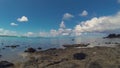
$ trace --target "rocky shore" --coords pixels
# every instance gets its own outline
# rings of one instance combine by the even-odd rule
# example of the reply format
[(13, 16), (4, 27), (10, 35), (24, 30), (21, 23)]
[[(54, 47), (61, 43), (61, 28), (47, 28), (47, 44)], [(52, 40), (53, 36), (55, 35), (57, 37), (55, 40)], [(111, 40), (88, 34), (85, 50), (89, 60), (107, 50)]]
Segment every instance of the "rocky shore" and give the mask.
[(115, 47), (98, 47), (98, 46), (91, 48), (73, 48), (69, 47), (64, 49), (60, 49), (52, 48), (47, 50), (32, 52), (27, 61), (23, 62), (15, 63), (13, 68), (120, 68), (120, 45), (119, 45)]

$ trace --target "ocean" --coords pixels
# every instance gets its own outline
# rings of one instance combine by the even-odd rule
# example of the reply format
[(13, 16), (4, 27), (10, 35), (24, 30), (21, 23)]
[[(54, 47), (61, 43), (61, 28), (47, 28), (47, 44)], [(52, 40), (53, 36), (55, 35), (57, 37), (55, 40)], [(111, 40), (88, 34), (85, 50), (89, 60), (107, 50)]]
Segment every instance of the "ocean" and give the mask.
[[(101, 35), (80, 35), (82, 36), (72, 37), (65, 36), (63, 37), (51, 37), (47, 38), (39, 37), (0, 37), (0, 55), (3, 55), (0, 58), (0, 60), (6, 60), (12, 62), (20, 61), (24, 61), (25, 59), (25, 57), (27, 54), (23, 52), (28, 48), (31, 47), (36, 49), (40, 47), (43, 49), (41, 50), (45, 50), (51, 48), (63, 48), (63, 46), (61, 45), (68, 44), (85, 44), (89, 43), (91, 44), (87, 47), (102, 46), (109, 46), (107, 47), (113, 46), (119, 43), (120, 39), (106, 39), (102, 38), (105, 36)], [(13, 45), (21, 45), (18, 47), (14, 48), (4, 47), (6, 46), (10, 46)]]

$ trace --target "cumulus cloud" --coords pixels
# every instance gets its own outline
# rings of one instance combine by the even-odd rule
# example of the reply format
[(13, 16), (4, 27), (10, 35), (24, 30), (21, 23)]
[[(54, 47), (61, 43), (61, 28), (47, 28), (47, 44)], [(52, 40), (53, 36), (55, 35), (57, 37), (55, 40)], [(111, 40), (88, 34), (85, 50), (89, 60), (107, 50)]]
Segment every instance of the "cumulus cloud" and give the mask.
[(85, 10), (79, 15), (82, 16), (87, 16), (88, 14), (89, 13)]
[(65, 13), (63, 16), (63, 20), (68, 20), (74, 17), (73, 15), (69, 13)]
[(34, 36), (34, 33), (32, 32), (27, 32), (25, 35), (25, 36), (30, 37), (30, 36)]
[(10, 23), (11, 26), (18, 26), (18, 24), (14, 23)]
[[(38, 36), (45, 37), (49, 37), (64, 36), (75, 36), (83, 34), (94, 33), (120, 33), (120, 12), (116, 13), (118, 14), (107, 16), (95, 17), (89, 20), (83, 21), (79, 23), (81, 24), (77, 24), (74, 29), (66, 28), (65, 24), (64, 23), (66, 22), (62, 21), (61, 22), (59, 28), (55, 30), (56, 29), (52, 29), (48, 32), (40, 32), (36, 33), (32, 32), (28, 32), (23, 35), (22, 33), (21, 36), (34, 37)], [(0, 35), (4, 35), (17, 36), (20, 34), (15, 31), (12, 31), (1, 28), (0, 29)], [(16, 23), (11, 23), (11, 25), (16, 26)]]
[(0, 35), (4, 35), (13, 36), (17, 36), (18, 35), (16, 31), (12, 31), (1, 28), (0, 29)]
[(17, 19), (18, 22), (27, 22), (28, 20), (29, 19), (25, 16), (21, 16), (23, 17)]
[(39, 35), (37, 36), (44, 37), (50, 37), (50, 33), (48, 32), (39, 32)]
[(71, 35), (72, 31), (72, 29), (71, 29), (67, 28), (69, 29), (64, 29), (64, 32), (62, 33), (63, 37), (65, 35)]
[(66, 29), (60, 28), (57, 30), (53, 30), (55, 29), (50, 30), (50, 36), (54, 37), (59, 36), (66, 36), (71, 35), (72, 31), (72, 29)]
[(65, 28), (65, 25), (63, 20), (60, 25), (60, 28)]
[(51, 29), (50, 32), (50, 36), (54, 37), (59, 36), (63, 36), (70, 35), (72, 33), (72, 29), (66, 28), (64, 22), (65, 21), (62, 21), (59, 28), (58, 29), (58, 30)]
[(87, 32), (103, 32), (112, 33), (116, 32), (120, 33), (120, 31), (117, 30), (120, 30), (120, 13), (119, 11), (116, 15), (108, 16), (98, 17), (100, 18), (95, 17), (90, 20), (85, 21), (81, 22), (79, 22), (81, 23), (75, 26), (75, 30), (76, 34)]
[(50, 32), (51, 36), (55, 37), (58, 36), (58, 31), (57, 30), (51, 29)]
[(120, 3), (120, 0), (118, 0), (118, 3)]

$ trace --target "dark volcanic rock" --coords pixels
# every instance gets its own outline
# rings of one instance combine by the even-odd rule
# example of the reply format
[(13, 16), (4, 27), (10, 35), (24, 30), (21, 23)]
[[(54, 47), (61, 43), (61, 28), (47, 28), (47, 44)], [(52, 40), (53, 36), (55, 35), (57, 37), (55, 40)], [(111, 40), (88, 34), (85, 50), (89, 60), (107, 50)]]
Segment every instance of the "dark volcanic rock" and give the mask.
[(7, 61), (1, 61), (0, 64), (0, 68), (4, 68), (13, 67), (14, 65), (14, 64)]
[(84, 53), (76, 53), (73, 55), (74, 59), (78, 60), (82, 60), (86, 58), (87, 55)]
[(23, 52), (27, 52), (31, 53), (36, 52), (36, 49), (32, 48), (29, 48)]
[(105, 44), (111, 44), (111, 42), (105, 42)]
[(46, 51), (57, 50), (57, 48), (49, 48), (51, 49), (47, 49)]
[(13, 45), (9, 46), (4, 46), (8, 48), (10, 47), (11, 48), (15, 48), (21, 46), (19, 45)]
[(73, 42), (75, 39), (72, 39)]
[(48, 55), (57, 56), (57, 55), (59, 52), (60, 50), (62, 53), (62, 50), (55, 48), (52, 48), (42, 51), (43, 53)]
[(1, 48), (4, 50), (6, 48)]
[(11, 47), (9, 46), (4, 46), (7, 47)]
[(102, 68), (102, 66), (97, 62), (91, 62), (88, 68)]
[(68, 48), (77, 47), (86, 47), (90, 44), (74, 44), (72, 45), (64, 45), (62, 46)]
[(40, 50), (43, 48), (39, 47), (36, 49)]
[(12, 48), (12, 46), (15, 47), (19, 47), (21, 45), (11, 45)]

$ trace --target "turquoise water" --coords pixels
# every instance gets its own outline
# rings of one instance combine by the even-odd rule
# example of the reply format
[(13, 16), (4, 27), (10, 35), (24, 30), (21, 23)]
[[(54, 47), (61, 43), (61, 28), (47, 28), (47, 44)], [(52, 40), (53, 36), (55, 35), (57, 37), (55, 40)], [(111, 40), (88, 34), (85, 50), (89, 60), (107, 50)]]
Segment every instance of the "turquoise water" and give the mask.
[[(27, 48), (32, 47), (36, 49), (39, 47), (41, 47), (43, 50), (51, 48), (62, 48), (62, 45), (67, 44), (75, 44), (86, 43), (90, 43), (89, 47), (98, 46), (112, 46), (112, 45), (114, 46), (116, 42), (119, 43), (120, 39), (103, 39), (103, 36), (99, 35), (88, 35), (90, 36), (84, 35), (82, 35), (78, 37), (58, 37), (54, 38), (56, 37), (52, 38), (54, 37), (50, 38), (30, 38), (14, 37), (0, 37), (0, 55), (2, 55), (2, 58), (1, 56), (0, 60), (5, 60), (13, 62), (17, 60), (20, 61), (24, 60), (24, 56), (27, 54), (24, 54), (24, 52)], [(4, 46), (8, 46), (9, 45), (19, 45), (21, 46), (13, 49), (14, 48), (7, 48)], [(114, 44), (108, 44), (110, 45), (106, 44), (108, 45), (104, 44), (107, 42), (111, 42)], [(73, 39), (75, 40), (72, 40)], [(6, 49), (3, 49), (4, 48)]]

